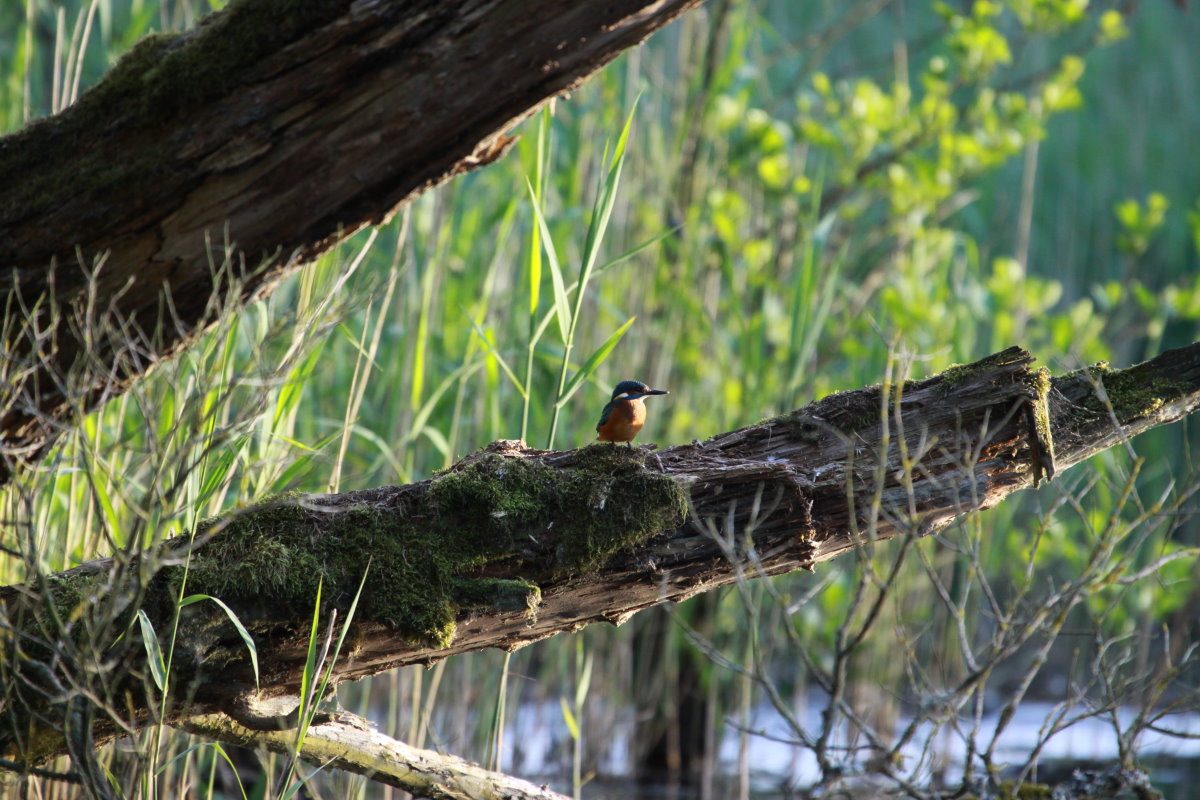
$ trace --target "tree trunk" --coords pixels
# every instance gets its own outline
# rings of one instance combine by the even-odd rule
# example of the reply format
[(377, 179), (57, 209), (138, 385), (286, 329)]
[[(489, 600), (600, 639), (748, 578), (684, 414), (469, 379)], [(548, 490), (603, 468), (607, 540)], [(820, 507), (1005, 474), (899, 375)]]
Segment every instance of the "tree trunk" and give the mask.
[(496, 442), (430, 482), (328, 495), (285, 496), (168, 543), (154, 563), (99, 561), (28, 584), (0, 589), (9, 635), (0, 754), (29, 763), (161, 718), (168, 722), (220, 710), (253, 727), (248, 707), (257, 679), (245, 645), (217, 605), (203, 601), (183, 609), (165, 709), (133, 615), (140, 608), (166, 643), (188, 551), (186, 592), (218, 596), (233, 609), (257, 642), (258, 684), (264, 697), (298, 694), (308, 654), (318, 585), (322, 602), (318, 637), (333, 684), (488, 646), (510, 649), (603, 620), (617, 625), (639, 610), (742, 580), (809, 568), (868, 541), (926, 535), (1151, 427), (1177, 420), (1200, 406), (1200, 342), (1122, 371), (1095, 366), (1055, 378), (1029, 367), (1033, 357), (1017, 347), (928, 379), (840, 393), (760, 424), (661, 451), (600, 443), (574, 451), (538, 451), (512, 441)]
[(603, 3), (562, 3), (555, 0), (446, 0), (398, 3), (381, 0), (306, 0), (281, 7), (273, 0), (237, 0), (187, 33), (148, 35), (72, 107), (0, 140), (0, 263), (5, 271), (6, 355), (0, 375), (0, 482), (6, 481), (14, 463), (37, 457), (69, 418), (96, 405), (187, 343), (210, 322), (213, 310), (269, 291), (280, 277), (362, 227), (382, 222), (405, 202), (449, 178), (492, 162), (513, 142), (505, 133), (549, 98), (572, 88), (621, 53), (702, 0), (620, 0)]

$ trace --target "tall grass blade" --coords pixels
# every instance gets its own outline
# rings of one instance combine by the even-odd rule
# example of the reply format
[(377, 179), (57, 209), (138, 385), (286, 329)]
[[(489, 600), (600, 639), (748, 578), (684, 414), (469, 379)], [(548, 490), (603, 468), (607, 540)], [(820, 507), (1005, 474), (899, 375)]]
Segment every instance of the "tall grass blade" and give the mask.
[[(323, 697), (327, 688), (342, 647), (356, 613), (357, 605), (361, 597), (371, 565), (370, 559), (366, 566), (358, 588), (344, 619), (335, 645), (317, 696), (319, 698)], [(311, 711), (315, 711), (315, 705)], [(309, 717), (311, 721), (311, 712)]]
[(234, 465), (242, 454), (248, 437), (240, 436), (220, 451), (211, 465), (207, 465), (204, 471), (199, 493), (194, 504), (195, 509), (202, 508), (219, 488), (224, 485)]
[(575, 374), (556, 403), (557, 408), (562, 408), (571, 398), (581, 385), (585, 382), (606, 359), (634, 322), (637, 317), (631, 317), (606, 340), (587, 360)]
[(582, 668), (577, 678), (574, 701), (577, 709), (582, 708), (589, 690), (594, 661), (593, 652), (588, 652), (584, 658)]
[(467, 377), (482, 367), (484, 362), (479, 359), (459, 367), (444, 379), (419, 408), (404, 439), (405, 443), (411, 442), (423, 433), (430, 417), (441, 398), (450, 387), (461, 378)]
[(560, 697), (560, 705), (563, 718), (572, 739), (577, 742), (580, 739), (581, 731), (577, 720), (568, 702), (566, 697)]
[(228, 618), (235, 628), (246, 647), (251, 660), (257, 688), (259, 684), (259, 670), (257, 650), (254, 640), (233, 610), (219, 598), (204, 594), (193, 594), (183, 599), (179, 604), (181, 608), (206, 600), (211, 601), (219, 606), (226, 614)]
[(247, 793), (236, 766), (219, 742), (205, 742), (194, 743), (168, 760), (155, 771), (155, 775), (160, 775), (172, 765), (177, 762), (195, 752), (206, 749), (210, 749), (222, 757), (230, 768), (242, 797), (247, 800)]
[[(467, 315), (469, 320), (476, 335), (488, 351), (496, 360), (502, 370), (522, 397), (526, 397), (525, 387), (496, 348), (487, 332), (473, 319)], [(464, 308), (462, 313), (467, 314)]]
[[(630, 259), (634, 256), (652, 246), (668, 238), (678, 234), (682, 229), (683, 225), (677, 225), (663, 231), (615, 257), (605, 262), (593, 270), (592, 276), (598, 275)], [(569, 286), (568, 291), (574, 290), (576, 284)]]
[(162, 650), (156, 633), (145, 611), (140, 608), (137, 613), (137, 617), (139, 624), (152, 678), (160, 692), (165, 691), (166, 681), (166, 670)]
[[(550, 110), (548, 106), (542, 109), (539, 119), (536, 147), (535, 168), (531, 189), (533, 196), (535, 208), (540, 208), (543, 202), (544, 186), (546, 178), (546, 161), (549, 132)], [(541, 269), (541, 256), (543, 225), (534, 225), (531, 230), (529, 287), (530, 291), (529, 314), (535, 316), (540, 303)]]
[(486, 761), (490, 769), (500, 771), (502, 763), (503, 738), (507, 704), (507, 690), (511, 652), (506, 652), (502, 663), (500, 679), (493, 710), (491, 729), (488, 742), (488, 750)]
[(437, 271), (433, 264), (426, 262), (421, 281), (421, 304), (418, 320), (411, 379), (410, 405), (415, 410), (420, 404), (427, 372), (428, 351), (430, 317), (432, 310), (435, 278)]
[(628, 139), (637, 105), (637, 100), (627, 117), (611, 159), (603, 190), (596, 203), (588, 230), (579, 282), (580, 288), (576, 298), (576, 314), (582, 301), (583, 289), (587, 284), (599, 253), (600, 244), (607, 229), (615, 203)]
[(318, 456), (323, 449), (340, 437), (340, 431), (334, 431), (318, 441), (313, 447), (302, 446), (287, 437), (279, 436), (275, 437), (292, 446), (304, 450), (305, 454), (296, 458), (275, 478), (271, 487), (271, 491), (282, 491), (290, 488), (297, 483), (311, 470)]
[[(614, 205), (629, 133), (637, 101), (628, 116), (611, 158), (606, 153), (602, 163), (607, 163), (608, 167), (604, 185), (595, 202), (587, 233), (583, 259), (580, 268), (574, 308), (570, 313), (570, 324), (564, 340), (564, 350), (560, 367), (554, 406), (552, 413), (547, 448), (553, 448), (563, 398), (567, 388), (567, 375), (576, 332), (589, 279), (598, 256), (600, 245), (607, 227)], [(565, 288), (562, 294), (566, 297)]]
[[(300, 693), (301, 705), (301, 712), (300, 717), (302, 721), (310, 718), (310, 707), (313, 701), (313, 692), (318, 664), (318, 646), (321, 598), (323, 586), (323, 575), (318, 583), (304, 669), (303, 669)], [(302, 725), (298, 728), (296, 745), (297, 751), (302, 745), (306, 727)]]
[(550, 269), (555, 298), (555, 314), (558, 322), (561, 339), (564, 343), (568, 342), (573, 322), (569, 300), (566, 290), (563, 275), (555, 248), (539, 202), (532, 186), (527, 182), (537, 225), (541, 231), (544, 249)]

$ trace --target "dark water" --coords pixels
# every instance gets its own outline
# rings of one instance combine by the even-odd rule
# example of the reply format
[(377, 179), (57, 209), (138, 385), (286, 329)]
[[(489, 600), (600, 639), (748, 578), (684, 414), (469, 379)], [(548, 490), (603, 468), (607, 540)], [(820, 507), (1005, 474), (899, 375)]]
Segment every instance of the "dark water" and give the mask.
[[(583, 800), (723, 800), (741, 797), (739, 782), (732, 777), (722, 776), (714, 779), (710, 787), (684, 786), (677, 784), (639, 785), (631, 781), (618, 779), (595, 779), (584, 785), (582, 793)], [(1147, 775), (1152, 788), (1162, 794), (1164, 800), (1200, 800), (1200, 758), (1150, 758), (1140, 765)], [(1056, 760), (1040, 764), (1037, 779), (1038, 783), (1054, 787), (1079, 786), (1077, 779), (1081, 774), (1108, 774), (1118, 771), (1118, 763), (1089, 760)], [(810, 796), (801, 789), (784, 787), (764, 788), (760, 776), (747, 796), (753, 800), (791, 800)], [(877, 792), (865, 789), (861, 793), (837, 794), (839, 800), (852, 800), (882, 797)], [(571, 794), (570, 778), (547, 781), (554, 789), (566, 794)], [(1133, 798), (1137, 795), (1129, 791), (1119, 796)], [(1073, 795), (1081, 799), (1095, 795)]]
[[(806, 797), (805, 789), (821, 778), (811, 751), (785, 742), (791, 737), (770, 709), (755, 710), (745, 727), (768, 736), (744, 735), (727, 726), (707, 775), (688, 785), (672, 784), (638, 785), (627, 779), (599, 778), (586, 782), (581, 795), (589, 800), (721, 800), (746, 796), (760, 800)], [(1021, 706), (1000, 734), (995, 750), (996, 762), (1022, 766), (1036, 748), (1040, 753), (1037, 772), (1028, 779), (1048, 786), (1067, 785), (1076, 770), (1105, 771), (1118, 765), (1116, 726), (1128, 731), (1134, 712), (1119, 710), (1112, 719), (1087, 717), (1042, 741), (1052, 706), (1031, 701)], [(1200, 714), (1191, 711), (1160, 720), (1161, 727), (1180, 732), (1175, 736), (1146, 730), (1137, 741), (1138, 765), (1148, 774), (1151, 785), (1168, 800), (1200, 799)], [(571, 779), (560, 772), (569, 763), (569, 741), (555, 709), (541, 709), (534, 715), (526, 706), (516, 721), (517, 735), (506, 770), (519, 776), (552, 775), (551, 779), (533, 779), (567, 795), (572, 791)], [(947, 728), (931, 728), (916, 739), (921, 746), (929, 742), (951, 788), (955, 788), (966, 751), (962, 733), (951, 737)], [(629, 773), (629, 744), (634, 724), (632, 720), (595, 737), (605, 744), (593, 766), (600, 775), (621, 775)], [(975, 736), (985, 746), (997, 729), (995, 720), (986, 715)], [(738, 776), (741, 763), (749, 770), (749, 793), (745, 796)], [(799, 715), (800, 724), (818, 723), (819, 703), (810, 705), (811, 719)], [(849, 799), (886, 796), (867, 791), (837, 795)], [(919, 751), (905, 755), (910, 767), (923, 762)], [(930, 781), (927, 771), (913, 782), (920, 787)]]

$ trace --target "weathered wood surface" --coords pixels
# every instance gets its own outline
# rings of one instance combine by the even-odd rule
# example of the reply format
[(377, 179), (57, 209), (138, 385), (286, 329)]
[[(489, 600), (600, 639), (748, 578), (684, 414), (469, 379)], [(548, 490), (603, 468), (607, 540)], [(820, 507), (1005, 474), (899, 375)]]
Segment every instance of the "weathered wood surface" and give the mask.
[[(601, 621), (618, 623), (652, 604), (677, 600), (742, 579), (806, 569), (870, 540), (928, 534), (973, 511), (990, 508), (1010, 494), (1147, 429), (1178, 419), (1200, 406), (1200, 343), (1124, 370), (1086, 368), (1052, 379), (1030, 366), (1033, 357), (1017, 347), (925, 380), (833, 394), (796, 412), (706, 440), (654, 452), (630, 450), (629, 458), (644, 458), (644, 473), (667, 477), (686, 490), (691, 507), (683, 524), (656, 531), (596, 567), (563, 573), (548, 555), (563, 547), (553, 517), (532, 512), (510, 552), (462, 575), (531, 582), (540, 593), (530, 608), (508, 605), (461, 610), (453, 638), (446, 647), (418, 643), (394, 626), (367, 617), (361, 605), (333, 674), (334, 681), (351, 680), (410, 664), (427, 664), (457, 653), (491, 647), (512, 648)], [(265, 591), (252, 598), (225, 598), (259, 641), (262, 695), (270, 697), (297, 693), (306, 657), (312, 605), (281, 601)], [(222, 710), (234, 712), (256, 685), (244, 648), (218, 610), (210, 609), (219, 641), (205, 644), (207, 656), (193, 663), (177, 657), (175, 683), (181, 694), (164, 716), (169, 721)], [(434, 490), (436, 481), (329, 495), (305, 495), (304, 540), (318, 542), (337, 528), (341, 515), (405, 504)], [(119, 687), (124, 725), (143, 725), (153, 701), (139, 644), (130, 643), (123, 664), (106, 668), (107, 691)], [(455, 467), (459, 472), (486, 458), (533, 460), (563, 474), (584, 462), (596, 447), (564, 452), (530, 450), (518, 442), (497, 442)], [(116, 580), (112, 560), (85, 565), (61, 576), (100, 575), (111, 602), (133, 591), (121, 585), (140, 572), (127, 567)], [(4, 754), (32, 759), (63, 751), (62, 740), (48, 736), (30, 750), (0, 728)], [(0, 588), (0, 600), (10, 621), (35, 602), (36, 586)], [(638, 501), (605, 491), (572, 512), (585, 517)], [(11, 724), (31, 721), (12, 693), (15, 673), (7, 674), (5, 709)], [(364, 586), (364, 597), (387, 589), (371, 582), (385, 571), (378, 564)], [(102, 738), (117, 728), (98, 711), (95, 729)], [(489, 506), (473, 510), (483, 519), (502, 513)], [(195, 551), (193, 563), (217, 540)], [(40, 707), (51, 718), (64, 711)], [(69, 658), (55, 668), (70, 671)]]
[[(354, 716), (347, 721), (335, 720), (312, 726), (307, 730), (300, 757), (325, 769), (343, 770), (366, 776), (377, 782), (403, 789), (416, 797), (432, 797), (441, 800), (570, 800), (567, 796), (518, 778), (486, 769), (457, 757), (411, 746), (380, 733)], [(258, 731), (245, 728), (222, 713), (189, 718), (180, 728), (207, 739), (289, 755), (294, 751), (296, 735), (295, 730)]]
[(5, 359), (0, 364), (0, 479), (7, 480), (9, 460), (33, 460), (71, 416), (113, 394), (193, 338), (210, 319), (213, 308), (269, 291), (280, 276), (442, 181), (492, 162), (512, 143), (506, 132), (546, 100), (564, 92), (702, 0), (618, 0), (602, 3), (562, 3), (555, 0), (443, 0), (401, 3), (390, 0), (308, 0), (287, 4), (286, 14), (274, 0), (237, 0), (187, 33), (147, 37), (74, 106), (0, 140), (0, 262), (7, 313)]

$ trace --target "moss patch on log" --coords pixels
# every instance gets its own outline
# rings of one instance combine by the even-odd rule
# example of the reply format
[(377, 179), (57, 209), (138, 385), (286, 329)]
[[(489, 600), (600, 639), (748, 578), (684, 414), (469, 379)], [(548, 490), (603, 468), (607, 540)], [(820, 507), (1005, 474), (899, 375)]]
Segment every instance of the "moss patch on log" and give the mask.
[(979, 361), (969, 364), (952, 364), (936, 376), (939, 381), (937, 389), (939, 394), (943, 397), (949, 396), (958, 387), (980, 373), (995, 368), (994, 364)]
[(176, 112), (220, 96), (245, 80), (246, 71), (289, 43), (346, 12), (351, 0), (236, 0), (222, 12), (205, 17), (196, 29), (181, 36), (178, 47), (169, 49), (142, 78), (146, 90), (143, 96), (145, 113), (159, 116)]
[[(63, 631), (73, 631), (77, 634), (83, 634), (82, 628), (75, 623), (99, 601), (99, 597), (105, 593), (105, 582), (112, 579), (108, 574), (77, 569), (46, 577), (46, 587), (49, 593), (49, 602), (36, 602), (29, 606), (30, 615), (18, 625), (35, 636), (28, 645), (30, 654), (48, 654), (47, 650), (38, 644), (39, 638), (48, 633), (52, 639), (59, 634), (61, 625)], [(131, 617), (135, 609), (128, 609), (128, 613)]]
[(1092, 381), (1102, 384), (1107, 402), (1094, 391), (1084, 400), (1084, 406), (1093, 411), (1107, 412), (1109, 404), (1117, 417), (1122, 423), (1152, 414), (1169, 401), (1182, 396), (1188, 392), (1189, 387), (1185, 384), (1176, 383), (1159, 375), (1150, 375), (1141, 365), (1119, 370), (1110, 369), (1107, 362), (1100, 362), (1086, 369)]
[(1051, 479), (1056, 475), (1055, 450), (1049, 407), (1049, 393), (1052, 383), (1050, 372), (1048, 368), (1043, 367), (1037, 370), (1030, 371), (1024, 379), (1031, 395), (1026, 413), (1026, 418), (1029, 429), (1033, 484), (1036, 488), (1045, 480)]
[[(528, 459), (488, 454), (434, 480), (424, 492), (397, 493), (382, 501), (338, 506), (321, 494), (279, 498), (207, 527), (214, 537), (192, 556), (186, 591), (284, 609), (284, 615), (298, 620), (309, 616), (319, 583), (326, 606), (348, 607), (366, 573), (357, 613), (361, 617), (390, 625), (415, 644), (443, 647), (451, 643), (458, 614), (470, 609), (521, 610), (534, 614), (540, 601), (539, 579), (567, 580), (595, 569), (614, 555), (682, 522), (687, 512), (687, 493), (672, 478), (646, 470), (643, 453), (603, 444), (585, 448), (574, 468), (556, 469)], [(476, 576), (481, 568), (504, 561), (523, 577), (503, 579)], [(168, 591), (183, 579), (182, 567), (170, 567), (165, 578)]]

